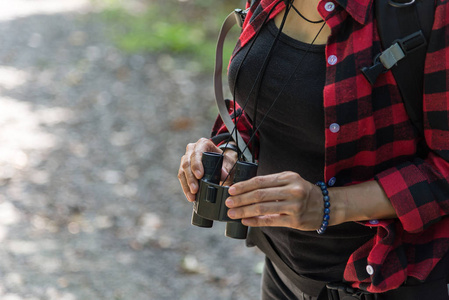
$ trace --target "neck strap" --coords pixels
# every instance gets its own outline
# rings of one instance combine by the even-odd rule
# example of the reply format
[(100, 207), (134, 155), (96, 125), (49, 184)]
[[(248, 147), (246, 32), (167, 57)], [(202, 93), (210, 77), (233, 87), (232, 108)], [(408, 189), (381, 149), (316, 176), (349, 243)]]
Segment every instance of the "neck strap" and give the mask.
[(225, 102), (223, 92), (222, 76), (223, 64), (223, 47), (226, 36), (232, 27), (237, 24), (241, 27), (247, 11), (243, 11), (238, 9), (228, 15), (221, 28), (218, 38), (216, 50), (216, 55), (214, 77), (214, 86), (216, 103), (218, 108), (221, 119), (232, 136), (234, 135), (237, 140), (237, 144), (244, 157), (247, 161), (253, 161), (252, 155), (245, 143), (239, 132), (238, 132), (232, 119), (229, 115)]

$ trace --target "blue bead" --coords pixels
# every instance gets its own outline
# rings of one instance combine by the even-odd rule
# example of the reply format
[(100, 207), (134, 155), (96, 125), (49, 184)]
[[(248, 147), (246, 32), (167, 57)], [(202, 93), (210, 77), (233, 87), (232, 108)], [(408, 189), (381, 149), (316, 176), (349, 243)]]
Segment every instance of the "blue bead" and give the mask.
[[(330, 204), (330, 199), (326, 184), (322, 181), (318, 181), (315, 185), (320, 186), (322, 193), (323, 197), (324, 207), (323, 221), (321, 226), (317, 231), (318, 234), (323, 234), (326, 230), (326, 229), (329, 224), (328, 220), (330, 219), (330, 208), (329, 210)], [(335, 183), (334, 181), (333, 184)]]

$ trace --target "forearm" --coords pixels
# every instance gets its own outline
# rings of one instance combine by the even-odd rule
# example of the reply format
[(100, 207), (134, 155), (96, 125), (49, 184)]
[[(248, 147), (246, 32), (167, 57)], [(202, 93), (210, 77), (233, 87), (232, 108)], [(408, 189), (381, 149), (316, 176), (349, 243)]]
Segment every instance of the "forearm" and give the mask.
[(331, 213), (330, 226), (352, 221), (364, 221), (376, 219), (388, 219), (397, 217), (396, 213), (382, 187), (374, 180), (358, 184), (344, 187), (329, 188), (329, 193), (331, 205)]

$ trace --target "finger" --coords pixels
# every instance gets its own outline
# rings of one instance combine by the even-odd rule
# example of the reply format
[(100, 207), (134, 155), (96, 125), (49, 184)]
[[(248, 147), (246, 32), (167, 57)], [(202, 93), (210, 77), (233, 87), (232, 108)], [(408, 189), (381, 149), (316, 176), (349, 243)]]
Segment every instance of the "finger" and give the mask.
[(310, 221), (304, 222), (299, 222), (294, 216), (286, 215), (265, 215), (267, 216), (262, 216), (247, 218), (241, 220), (242, 224), (246, 226), (257, 227), (286, 227), (298, 229), (304, 231), (311, 231), (316, 230), (320, 227), (320, 223)]
[[(292, 198), (291, 190), (284, 187), (273, 187), (271, 188), (266, 188), (254, 190), (246, 193), (240, 194), (236, 196), (232, 196), (227, 199), (225, 203), (228, 208), (234, 208), (246, 206), (259, 203), (266, 202), (281, 200), (286, 200)], [(230, 189), (235, 185), (235, 183)]]
[(181, 161), (181, 165), (178, 171), (178, 178), (181, 184), (184, 193), (189, 201), (194, 201), (195, 199), (195, 194), (197, 193), (198, 189), (198, 181), (192, 173), (191, 175), (188, 158), (184, 155)]
[(182, 179), (181, 184), (186, 184), (182, 187), (188, 187), (190, 193), (192, 194), (196, 194), (198, 190), (198, 180), (192, 172), (191, 169), (191, 165), (190, 158), (188, 154), (186, 154), (181, 158), (180, 174), (178, 174), (178, 177), (181, 181)]
[(235, 195), (245, 193), (253, 190), (266, 188), (280, 186), (284, 185), (288, 183), (285, 179), (282, 172), (281, 173), (273, 174), (262, 176), (257, 176), (253, 178), (246, 181), (240, 182), (233, 185), (229, 190), (229, 195)]
[(225, 181), (225, 185), (231, 185), (232, 183), (234, 173), (235, 169), (235, 164), (238, 158), (237, 153), (231, 150), (229, 150), (224, 153), (224, 158), (221, 176), (221, 181)]
[(228, 171), (224, 168), (222, 168), (221, 173), (221, 177), (222, 185), (227, 186), (228, 186), (232, 185), (233, 181), (233, 176), (231, 175), (229, 175)]
[(267, 213), (263, 215), (257, 216), (248, 216), (252, 214), (250, 210), (243, 213), (249, 215), (246, 217), (242, 217), (242, 224), (255, 227), (264, 226), (286, 227), (293, 228), (305, 231), (309, 231), (318, 229), (320, 227), (322, 220), (319, 215), (313, 214), (305, 214), (301, 213), (301, 211), (297, 209), (299, 207), (294, 205), (286, 205), (281, 209), (279, 209), (279, 213), (271, 213), (271, 211), (277, 211), (275, 210), (266, 209)]
[(267, 216), (262, 216), (242, 219), (242, 224), (246, 226), (257, 227), (289, 227), (289, 217), (284, 215), (265, 215)]
[(196, 142), (193, 150), (191, 153), (190, 159), (191, 171), (197, 179), (201, 179), (203, 177), (204, 173), (204, 169), (202, 163), (202, 156), (203, 152), (214, 152), (221, 153), (220, 149), (213, 144), (213, 142), (208, 139), (204, 138), (202, 138)]
[(272, 202), (267, 202), (250, 205), (237, 208), (233, 208), (228, 210), (228, 216), (233, 219), (240, 219), (256, 217), (260, 216), (275, 215), (291, 214), (292, 210), (297, 212), (297, 209), (292, 209), (291, 204), (287, 201), (270, 201)]
[(180, 182), (183, 192), (185, 195), (188, 201), (192, 202), (195, 201), (195, 195), (193, 194), (192, 193), (186, 179), (184, 171), (181, 169), (179, 169), (178, 174), (178, 178)]

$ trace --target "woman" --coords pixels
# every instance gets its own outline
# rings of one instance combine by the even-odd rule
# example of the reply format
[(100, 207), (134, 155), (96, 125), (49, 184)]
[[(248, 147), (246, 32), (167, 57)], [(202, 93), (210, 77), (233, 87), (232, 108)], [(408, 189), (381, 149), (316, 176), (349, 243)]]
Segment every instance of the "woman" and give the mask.
[[(230, 196), (226, 201), (229, 217), (242, 220), (243, 224), (257, 229), (250, 234), (249, 243), (255, 244), (267, 255), (262, 288), (262, 299), (315, 299), (326, 290), (323, 286), (330, 282), (342, 282), (370, 293), (378, 299), (420, 299), (448, 299), (447, 290), (449, 235), (449, 97), (447, 81), (449, 49), (449, 1), (436, 1), (435, 20), (429, 40), (424, 75), (424, 139), (410, 121), (391, 71), (381, 74), (372, 87), (360, 70), (371, 63), (375, 55), (381, 51), (371, 0), (344, 1), (297, 0), (291, 1), (261, 0), (253, 1), (229, 67), (229, 82), (237, 104), (229, 106), (230, 114), (237, 118), (238, 128), (247, 142), (257, 135), (257, 143), (251, 143), (253, 153), (257, 155), (259, 166), (257, 177), (234, 185), (229, 189)], [(178, 176), (187, 199), (194, 202), (199, 180), (204, 175), (200, 157), (204, 151), (224, 153), (223, 181), (237, 159), (236, 150), (226, 144), (220, 149), (208, 139), (203, 138), (189, 145), (182, 159)], [(213, 136), (225, 132), (226, 128), (218, 117), (213, 129)], [(405, 287), (418, 286), (408, 294)], [(340, 291), (340, 296), (354, 293)], [(436, 295), (428, 298), (430, 289)]]

